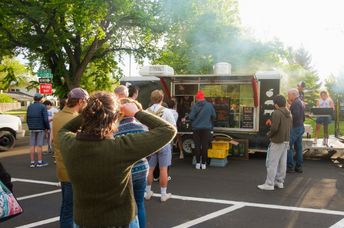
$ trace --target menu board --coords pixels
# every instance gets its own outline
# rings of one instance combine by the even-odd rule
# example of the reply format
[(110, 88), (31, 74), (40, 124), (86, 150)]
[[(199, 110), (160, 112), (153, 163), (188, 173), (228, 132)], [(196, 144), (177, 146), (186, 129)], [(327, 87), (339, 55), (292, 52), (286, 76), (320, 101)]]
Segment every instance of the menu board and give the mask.
[(249, 129), (253, 129), (254, 117), (254, 108), (252, 107), (243, 107), (243, 115), (242, 124), (241, 128)]

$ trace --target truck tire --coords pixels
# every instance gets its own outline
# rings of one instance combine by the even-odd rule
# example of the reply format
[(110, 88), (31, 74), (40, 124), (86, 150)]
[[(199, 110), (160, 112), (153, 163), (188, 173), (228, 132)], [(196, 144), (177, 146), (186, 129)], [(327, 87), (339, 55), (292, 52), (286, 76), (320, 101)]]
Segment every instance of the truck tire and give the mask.
[(188, 154), (192, 154), (192, 151), (195, 146), (194, 141), (192, 135), (183, 135), (182, 138), (182, 148), (184, 153)]
[(11, 132), (7, 131), (0, 131), (0, 151), (5, 151), (9, 150), (13, 148), (15, 144), (15, 138), (13, 134)]

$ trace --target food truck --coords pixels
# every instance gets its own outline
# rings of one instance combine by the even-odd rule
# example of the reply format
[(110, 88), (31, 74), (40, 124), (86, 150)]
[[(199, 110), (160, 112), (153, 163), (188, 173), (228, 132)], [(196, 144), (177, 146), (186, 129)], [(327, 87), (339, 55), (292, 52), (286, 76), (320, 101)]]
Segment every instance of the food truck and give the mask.
[[(259, 71), (253, 74), (241, 75), (232, 75), (230, 71), (215, 71), (214, 74), (204, 75), (174, 75), (168, 67), (167, 71), (163, 66), (151, 66), (153, 70), (146, 70), (141, 77), (126, 77), (121, 80), (121, 84), (127, 85), (136, 85), (140, 90), (139, 100), (142, 104), (144, 108), (148, 107), (151, 90), (162, 89), (165, 95), (165, 100), (172, 99), (176, 100), (179, 118), (187, 117), (192, 105), (195, 101), (195, 96), (198, 90), (203, 90), (205, 99), (213, 104), (217, 115), (214, 124), (213, 137), (221, 136), (233, 139), (247, 140), (248, 147), (254, 151), (266, 151), (269, 141), (266, 135), (271, 124), (271, 115), (274, 109), (273, 100), (273, 96), (280, 93), (280, 86), (281, 74), (276, 71)], [(193, 146), (191, 123), (187, 121), (178, 123), (178, 132), (182, 137), (182, 143), (184, 152), (191, 153)]]

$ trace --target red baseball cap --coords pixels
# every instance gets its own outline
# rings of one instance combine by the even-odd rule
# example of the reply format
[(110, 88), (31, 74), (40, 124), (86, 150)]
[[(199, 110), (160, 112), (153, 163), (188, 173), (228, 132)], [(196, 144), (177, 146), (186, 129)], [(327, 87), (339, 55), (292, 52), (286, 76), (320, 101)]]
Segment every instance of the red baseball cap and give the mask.
[(196, 95), (196, 100), (204, 100), (205, 99), (203, 91), (199, 90)]

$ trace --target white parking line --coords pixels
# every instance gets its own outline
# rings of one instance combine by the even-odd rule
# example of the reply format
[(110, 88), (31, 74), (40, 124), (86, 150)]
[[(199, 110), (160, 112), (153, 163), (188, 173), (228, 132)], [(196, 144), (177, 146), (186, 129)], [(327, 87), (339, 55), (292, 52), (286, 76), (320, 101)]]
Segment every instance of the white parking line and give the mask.
[(223, 215), (241, 208), (245, 206), (242, 204), (238, 204), (220, 210), (206, 215), (201, 217), (187, 222), (173, 227), (174, 228), (187, 228), (201, 223), (212, 219), (217, 217)]
[(14, 182), (18, 181), (19, 182), (33, 183), (38, 184), (42, 184), (55, 186), (59, 186), (59, 182), (55, 182), (41, 181), (28, 179), (16, 178), (11, 178), (11, 181)]
[(59, 216), (52, 218), (36, 222), (20, 226), (16, 227), (17, 228), (30, 228), (43, 225), (51, 223), (58, 221), (59, 221)]
[(341, 220), (330, 227), (328, 228), (343, 228), (344, 226), (344, 219)]
[(18, 201), (27, 199), (32, 198), (34, 198), (42, 196), (56, 193), (61, 192), (61, 189), (57, 189), (57, 190), (50, 191), (36, 194), (31, 195), (27, 196), (19, 197), (17, 199)]
[[(255, 207), (271, 209), (288, 210), (292, 211), (307, 212), (313, 213), (324, 214), (339, 215), (344, 216), (344, 211), (340, 211), (323, 209), (308, 208), (289, 206), (275, 205), (271, 204), (255, 203), (238, 201), (222, 200), (207, 198), (202, 198), (183, 196), (176, 195), (172, 195), (172, 197), (170, 198), (176, 199), (192, 201), (203, 202), (215, 203), (233, 205), (242, 205), (250, 207)], [(153, 194), (153, 196), (158, 197), (162, 196), (159, 194)]]

